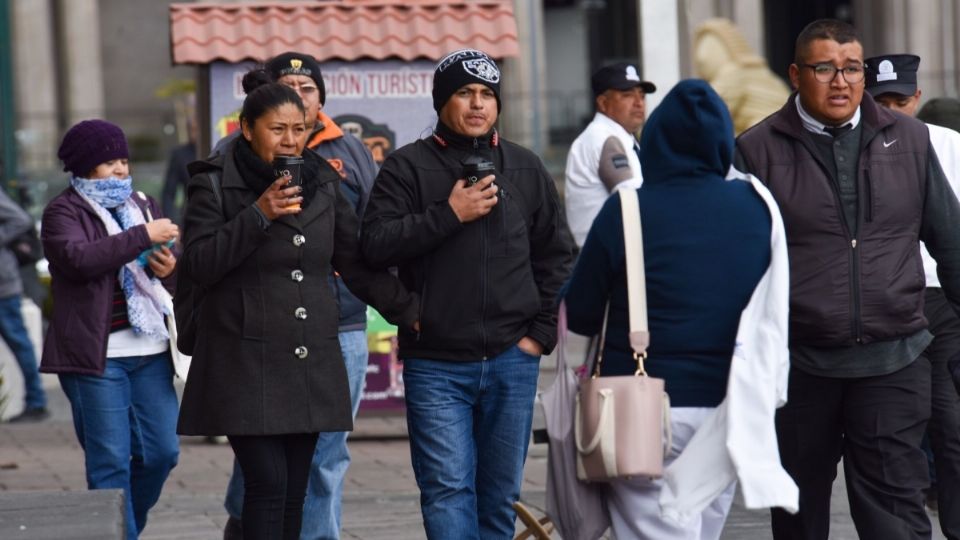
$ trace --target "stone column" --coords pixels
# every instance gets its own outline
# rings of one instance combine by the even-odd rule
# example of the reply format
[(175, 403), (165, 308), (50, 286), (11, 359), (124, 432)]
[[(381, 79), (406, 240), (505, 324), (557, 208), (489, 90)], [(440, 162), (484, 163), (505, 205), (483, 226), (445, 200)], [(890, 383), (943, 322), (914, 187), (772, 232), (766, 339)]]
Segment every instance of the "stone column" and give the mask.
[(61, 86), (66, 124), (71, 125), (83, 119), (104, 117), (104, 81), (102, 65), (99, 12), (97, 0), (58, 0), (60, 30), (59, 35), (59, 50), (61, 57)]
[[(906, 49), (888, 52), (903, 52), (915, 54), (921, 57), (921, 62), (918, 74), (918, 85), (926, 98), (944, 95), (945, 84), (944, 75), (945, 67), (943, 61), (943, 42), (944, 38), (943, 27), (941, 23), (942, 7), (940, 2), (909, 2), (909, 8), (905, 6), (907, 39)], [(866, 56), (872, 56), (875, 52), (869, 51)], [(881, 50), (876, 53), (885, 54)]]
[(765, 57), (764, 21), (763, 14), (763, 0), (735, 0), (732, 7), (732, 12), (729, 16), (743, 33), (746, 40), (760, 57)]
[(647, 96), (647, 115), (657, 106), (664, 96), (680, 79), (681, 62), (680, 57), (680, 23), (678, 9), (678, 0), (666, 0), (654, 2), (639, 0), (639, 11), (640, 44), (642, 64), (642, 78), (654, 82), (658, 88), (657, 92)]
[(863, 42), (865, 57), (886, 54), (907, 53), (921, 56), (918, 84), (922, 91), (924, 100), (954, 92), (956, 88), (955, 60), (957, 49), (957, 43), (954, 37), (955, 32), (956, 0), (917, 2), (906, 0), (855, 0), (853, 4), (854, 18)]
[(541, 154), (548, 142), (545, 101), (543, 97), (545, 84), (545, 69), (543, 9), (541, 1), (514, 0), (514, 9), (520, 53), (518, 57), (504, 59), (501, 63), (503, 80), (502, 85), (502, 96), (504, 104), (504, 110), (499, 122), (500, 127), (506, 137)]
[(57, 82), (54, 49), (54, 35), (50, 5), (46, 2), (27, 2), (15, 1), (10, 3), (11, 17), (13, 76), (20, 172), (26, 173), (55, 166), (56, 162), (55, 152), (59, 139), (59, 128), (57, 122)]

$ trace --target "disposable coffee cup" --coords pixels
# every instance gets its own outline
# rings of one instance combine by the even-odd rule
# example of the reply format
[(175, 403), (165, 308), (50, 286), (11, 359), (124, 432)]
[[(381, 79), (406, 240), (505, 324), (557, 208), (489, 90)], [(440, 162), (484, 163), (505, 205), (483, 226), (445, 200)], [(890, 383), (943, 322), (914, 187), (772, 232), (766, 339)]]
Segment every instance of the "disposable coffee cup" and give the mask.
[[(277, 156), (273, 161), (274, 180), (286, 177), (292, 178), (285, 188), (302, 185), (302, 170), (304, 162), (304, 158), (297, 156)], [(300, 203), (296, 203), (288, 206), (288, 208), (300, 208)]]
[(468, 187), (477, 183), (483, 178), (489, 175), (497, 173), (494, 163), (478, 155), (471, 155), (462, 161), (463, 171), (462, 170), (463, 177), (466, 181)]

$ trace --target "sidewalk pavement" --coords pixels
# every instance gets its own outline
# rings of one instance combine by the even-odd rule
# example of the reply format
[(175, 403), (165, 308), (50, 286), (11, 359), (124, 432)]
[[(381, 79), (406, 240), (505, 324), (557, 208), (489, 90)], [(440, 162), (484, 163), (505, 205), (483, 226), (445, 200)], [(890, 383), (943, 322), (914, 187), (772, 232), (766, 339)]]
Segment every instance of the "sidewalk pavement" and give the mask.
[[(349, 445), (353, 460), (345, 481), (342, 538), (370, 540), (411, 540), (425, 538), (420, 519), (418, 494), (410, 463), (404, 418), (396, 417), (359, 417)], [(145, 540), (212, 540), (221, 538), (227, 516), (223, 508), (223, 495), (232, 467), (232, 452), (227, 444), (208, 444), (201, 438), (183, 437), (179, 463), (167, 481), (159, 502), (150, 513), (149, 522), (141, 538)], [(0, 498), (5, 492), (28, 491), (82, 491), (86, 488), (82, 453), (74, 435), (68, 401), (54, 381), (48, 387), (52, 419), (38, 424), (0, 424)], [(768, 512), (745, 510), (738, 496), (721, 540), (771, 540)], [(531, 445), (523, 482), (523, 500), (537, 509), (543, 509), (546, 469), (546, 445)], [(835, 540), (857, 539), (850, 517), (841, 473), (835, 487), (831, 519), (831, 538)], [(552, 371), (545, 368), (542, 379), (552, 379)], [(935, 539), (942, 539), (938, 525), (934, 523)]]

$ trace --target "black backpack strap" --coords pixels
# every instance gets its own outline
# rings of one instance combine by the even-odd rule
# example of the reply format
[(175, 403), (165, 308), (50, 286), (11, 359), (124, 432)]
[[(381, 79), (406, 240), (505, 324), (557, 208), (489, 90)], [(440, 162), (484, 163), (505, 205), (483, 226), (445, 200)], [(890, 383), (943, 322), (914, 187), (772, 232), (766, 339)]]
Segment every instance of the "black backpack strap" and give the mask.
[(215, 170), (208, 171), (208, 177), (210, 181), (212, 189), (218, 205), (223, 213), (224, 212), (223, 203), (223, 197), (220, 179), (219, 172)]

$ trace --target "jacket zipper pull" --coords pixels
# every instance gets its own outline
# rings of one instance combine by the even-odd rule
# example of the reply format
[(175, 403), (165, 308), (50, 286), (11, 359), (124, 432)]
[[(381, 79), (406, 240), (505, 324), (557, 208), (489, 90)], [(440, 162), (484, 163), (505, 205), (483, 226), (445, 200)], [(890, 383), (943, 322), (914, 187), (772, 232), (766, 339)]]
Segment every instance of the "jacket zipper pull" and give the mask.
[(477, 138), (474, 138), (473, 141), (473, 147), (474, 151), (477, 151), (479, 148), (479, 143)]
[(856, 239), (852, 239), (851, 241), (852, 249), (856, 249), (857, 245), (857, 241)]

